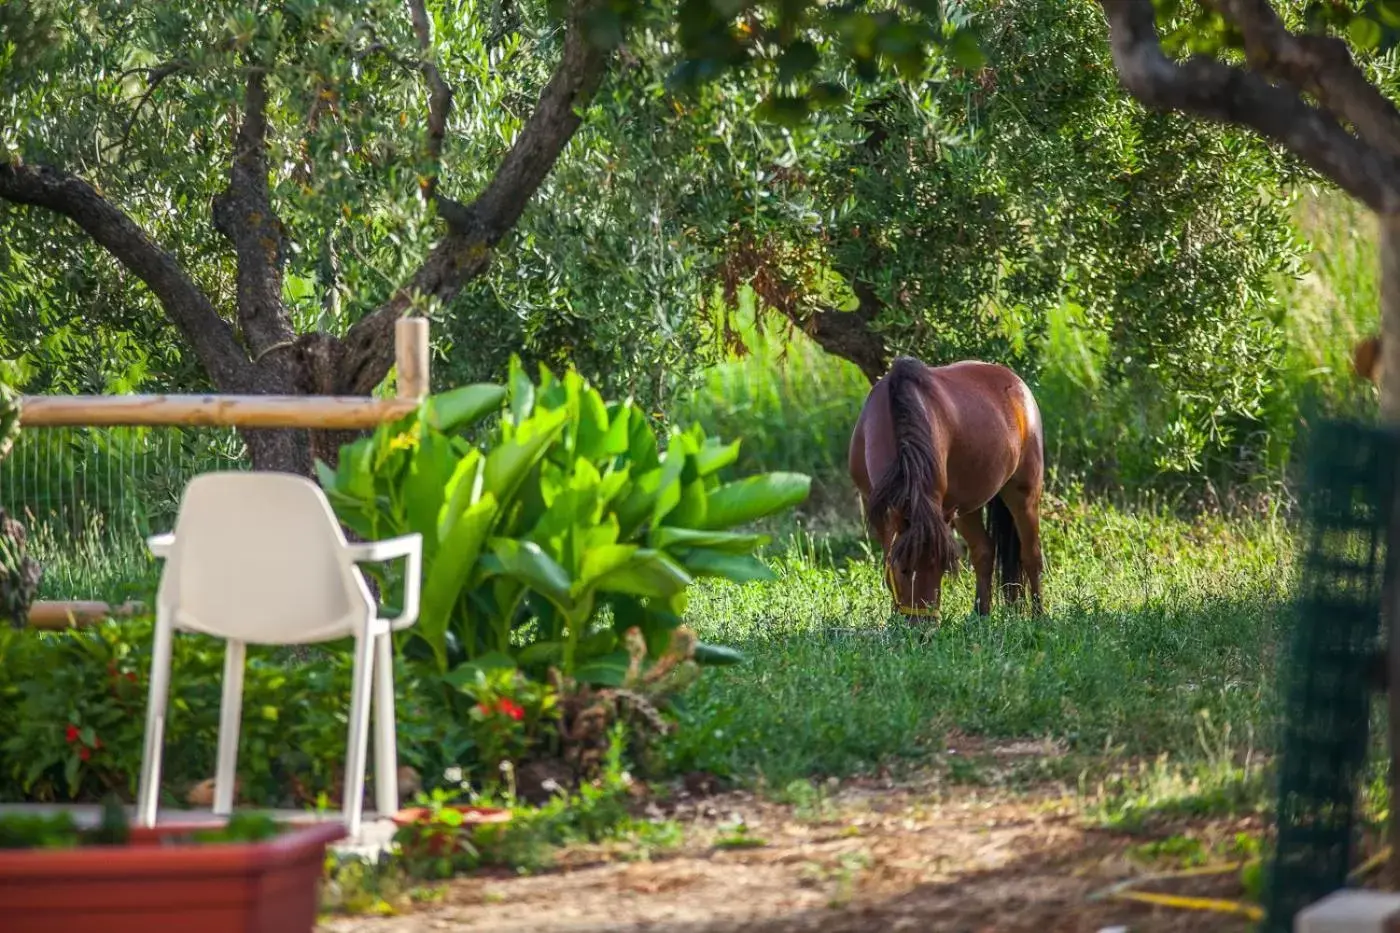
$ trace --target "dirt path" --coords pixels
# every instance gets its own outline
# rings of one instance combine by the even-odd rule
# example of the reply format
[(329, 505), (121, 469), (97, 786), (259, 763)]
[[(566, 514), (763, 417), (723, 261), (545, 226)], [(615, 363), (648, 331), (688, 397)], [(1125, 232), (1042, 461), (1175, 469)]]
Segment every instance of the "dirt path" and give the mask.
[[(1010, 798), (1005, 793), (881, 786), (871, 781), (848, 783), (819, 806), (781, 807), (738, 792), (685, 804), (672, 816), (685, 826), (685, 841), (679, 850), (646, 862), (624, 852), (595, 849), (569, 851), (557, 872), (526, 878), (460, 879), (451, 883), (440, 901), (394, 918), (331, 918), (320, 928), (328, 933), (408, 933), (412, 931), (494, 931), (498, 933), (738, 933), (842, 933), (860, 931), (915, 931), (1087, 933), (1118, 927), (1134, 931), (1246, 930), (1242, 918), (1119, 902), (1090, 902), (1087, 896), (1115, 882), (1148, 871), (1123, 854), (1144, 839), (1086, 829), (1063, 799), (1046, 792)], [(1199, 884), (1189, 893), (1233, 898), (1239, 895), (1237, 878), (1226, 876)], [(1223, 839), (1248, 826), (1199, 824), (1172, 830)]]

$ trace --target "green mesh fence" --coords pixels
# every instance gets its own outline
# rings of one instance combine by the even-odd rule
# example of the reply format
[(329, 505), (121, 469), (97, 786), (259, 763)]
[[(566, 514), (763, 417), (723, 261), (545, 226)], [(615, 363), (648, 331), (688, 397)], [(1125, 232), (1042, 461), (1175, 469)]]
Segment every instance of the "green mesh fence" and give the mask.
[(1352, 423), (1324, 422), (1314, 430), (1304, 493), (1309, 539), (1295, 604), (1296, 617), (1284, 688), (1285, 718), (1278, 778), (1277, 849), (1270, 869), (1264, 929), (1273, 933), (1291, 932), (1294, 915), (1303, 907), (1345, 886), (1352, 861), (1356, 834), (1355, 807), (1368, 747), (1372, 685), (1369, 679), (1375, 654), (1381, 646), (1380, 623), (1386, 540), (1400, 454), (1400, 434), (1387, 429)]

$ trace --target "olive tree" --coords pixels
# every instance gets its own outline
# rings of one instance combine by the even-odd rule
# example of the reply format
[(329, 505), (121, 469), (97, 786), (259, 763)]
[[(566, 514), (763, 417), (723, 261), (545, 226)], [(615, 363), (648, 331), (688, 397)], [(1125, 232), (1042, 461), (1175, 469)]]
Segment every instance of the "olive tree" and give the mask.
[[(69, 266), (101, 249), (118, 267), (85, 274), (93, 281), (139, 280), (214, 387), (227, 393), (369, 393), (391, 368), (396, 318), (450, 305), (466, 284), (482, 275), (575, 134), (628, 33), (661, 25), (677, 36), (677, 83), (693, 84), (737, 68), (765, 69), (775, 46), (791, 61), (806, 61), (810, 28), (835, 34), (846, 58), (868, 72), (884, 57), (916, 71), (939, 46), (965, 56), (975, 51), (932, 3), (911, 13), (832, 10), (769, 0), (721, 5), (685, 0), (677, 6), (616, 0), (568, 0), (546, 6), (499, 0), (285, 0), (224, 0), (184, 7), (152, 2), (17, 0), (0, 8), (0, 238), (11, 249), (6, 278), (42, 284), (49, 273), (31, 268), (35, 257)], [(297, 431), (246, 435), (256, 465), (307, 471), (314, 450)], [(334, 439), (321, 438), (314, 453), (333, 459)], [(788, 99), (778, 88), (772, 96), (779, 110)]]

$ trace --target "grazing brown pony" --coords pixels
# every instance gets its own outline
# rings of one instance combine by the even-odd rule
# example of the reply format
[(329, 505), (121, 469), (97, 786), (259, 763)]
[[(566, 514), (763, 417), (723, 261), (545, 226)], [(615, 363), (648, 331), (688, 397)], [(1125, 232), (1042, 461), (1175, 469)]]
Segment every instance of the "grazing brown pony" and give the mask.
[(943, 575), (956, 571), (958, 554), (952, 527), (962, 535), (976, 573), (977, 612), (985, 616), (991, 610), (993, 566), (998, 567), (1002, 592), (1009, 603), (1018, 600), (1023, 586), (1029, 589), (1034, 613), (1041, 613), (1042, 557), (1038, 522), (1044, 475), (1042, 424), (1038, 407), (1029, 389), (1016, 374), (1001, 366), (971, 360), (933, 368), (914, 358), (900, 357), (870, 391), (853, 432), (849, 454), (849, 471), (860, 493), (871, 531), (879, 538), (885, 556), (886, 576), (901, 613), (914, 616), (938, 615)]

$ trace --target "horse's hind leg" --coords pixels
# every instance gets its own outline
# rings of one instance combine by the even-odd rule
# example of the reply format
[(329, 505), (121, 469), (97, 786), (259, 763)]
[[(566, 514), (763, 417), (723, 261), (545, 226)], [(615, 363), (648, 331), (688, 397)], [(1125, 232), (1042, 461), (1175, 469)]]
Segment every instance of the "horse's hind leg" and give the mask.
[(976, 610), (979, 615), (989, 615), (991, 609), (994, 550), (992, 541), (984, 525), (981, 508), (974, 512), (958, 515), (954, 521), (955, 527), (967, 543), (969, 554), (976, 575)]
[(1040, 537), (1039, 507), (1041, 497), (1039, 488), (1035, 488), (1024, 495), (1005, 497), (1020, 539), (1020, 552), (1022, 567), (1030, 594), (1033, 614), (1040, 615), (1043, 611), (1041, 584), (1043, 561)]
[[(1043, 612), (1041, 581), (1043, 569), (1043, 557), (1041, 548), (1039, 510), (1042, 494), (1040, 471), (1031, 464), (1029, 469), (1024, 466), (999, 494), (1011, 515), (1019, 539), (1021, 567), (1032, 602), (1032, 612), (1038, 615)], [(1010, 597), (1013, 602), (1018, 589), (1013, 588)]]

